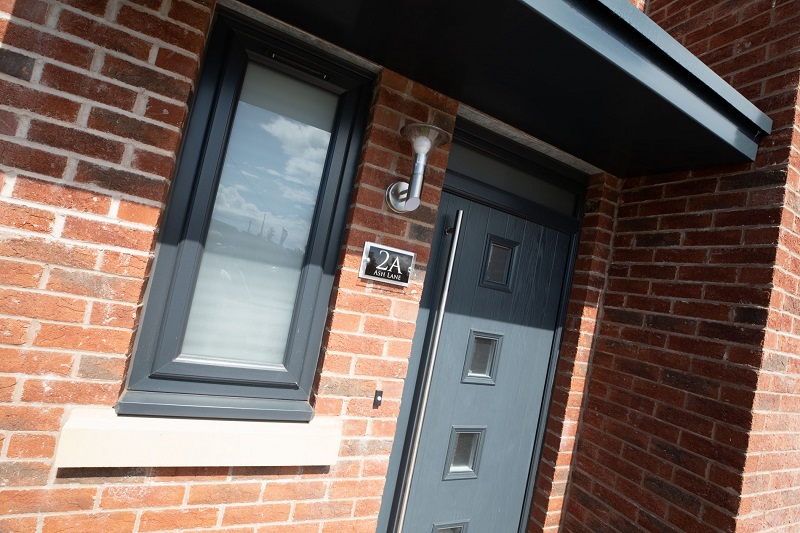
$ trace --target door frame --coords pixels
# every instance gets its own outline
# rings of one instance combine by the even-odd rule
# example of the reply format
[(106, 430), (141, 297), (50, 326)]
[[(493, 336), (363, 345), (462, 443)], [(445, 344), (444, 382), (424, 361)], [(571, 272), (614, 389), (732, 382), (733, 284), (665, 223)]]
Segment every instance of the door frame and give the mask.
[[(551, 402), (555, 375), (569, 300), (577, 252), (588, 178), (586, 174), (476, 125), (458, 118), (454, 135), (455, 141), (486, 153), (511, 165), (534, 174), (539, 178), (576, 194), (575, 215), (569, 217), (448, 170), (446, 174), (443, 191), (480, 203), (570, 235), (569, 254), (567, 260), (565, 281), (561, 291), (557, 322), (549, 360), (541, 410), (531, 460), (518, 533), (526, 531)], [(437, 268), (432, 275), (426, 275), (423, 288), (401, 404), (378, 520), (377, 532), (394, 532), (402, 484), (406, 476), (412, 428), (417, 415), (424, 368), (429, 347), (431, 327), (440, 300), (443, 271), (437, 267), (449, 250), (443, 235), (436, 233), (433, 239), (427, 274), (431, 274), (431, 268)], [(525, 208), (535, 206), (535, 210)]]

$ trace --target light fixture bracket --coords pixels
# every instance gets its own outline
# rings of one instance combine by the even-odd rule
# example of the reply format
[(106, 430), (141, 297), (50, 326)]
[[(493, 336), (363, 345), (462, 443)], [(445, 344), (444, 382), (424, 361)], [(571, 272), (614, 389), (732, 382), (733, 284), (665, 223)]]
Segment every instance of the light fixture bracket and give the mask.
[(411, 141), (416, 155), (412, 177), (410, 183), (403, 181), (393, 183), (386, 191), (386, 197), (387, 205), (394, 211), (398, 213), (406, 213), (414, 210), (419, 206), (423, 183), (425, 167), (429, 151), (436, 147), (450, 142), (451, 138), (450, 134), (433, 124), (421, 123), (407, 124), (400, 132), (407, 139)]

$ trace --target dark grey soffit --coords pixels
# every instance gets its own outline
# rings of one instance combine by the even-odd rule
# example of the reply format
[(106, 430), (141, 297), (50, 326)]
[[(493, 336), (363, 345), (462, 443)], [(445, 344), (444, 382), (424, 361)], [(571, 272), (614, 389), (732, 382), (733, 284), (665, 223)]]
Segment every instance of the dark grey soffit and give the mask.
[(749, 161), (755, 157), (757, 139), (771, 130), (771, 120), (626, 0), (245, 0), (252, 7), (423, 84), (494, 117), (594, 165), (622, 177)]

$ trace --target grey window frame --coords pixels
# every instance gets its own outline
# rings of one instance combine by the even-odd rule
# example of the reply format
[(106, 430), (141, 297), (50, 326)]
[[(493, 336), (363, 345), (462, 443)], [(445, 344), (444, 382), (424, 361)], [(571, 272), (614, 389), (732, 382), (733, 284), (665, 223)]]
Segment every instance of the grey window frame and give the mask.
[[(267, 420), (308, 421), (313, 417), (312, 391), (344, 225), (364, 130), (372, 75), (268, 28), (263, 28), (224, 10), (218, 10), (206, 49), (206, 55), (188, 123), (158, 244), (125, 390), (115, 407), (118, 414)], [(340, 97), (292, 320), (283, 368), (246, 368), (178, 361), (201, 257), (220, 176), (220, 172), (246, 67), (251, 60), (331, 91)]]

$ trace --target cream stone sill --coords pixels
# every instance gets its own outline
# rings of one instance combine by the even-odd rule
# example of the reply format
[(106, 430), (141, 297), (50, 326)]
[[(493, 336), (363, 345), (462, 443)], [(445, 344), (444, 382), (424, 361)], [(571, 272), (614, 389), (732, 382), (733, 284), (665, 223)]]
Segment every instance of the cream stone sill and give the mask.
[(76, 408), (71, 411), (61, 433), (55, 459), (56, 467), (237, 466), (273, 466), (332, 465), (337, 459), (342, 437), (342, 421), (333, 417), (316, 417), (309, 423), (243, 421), (117, 416), (112, 408)]

